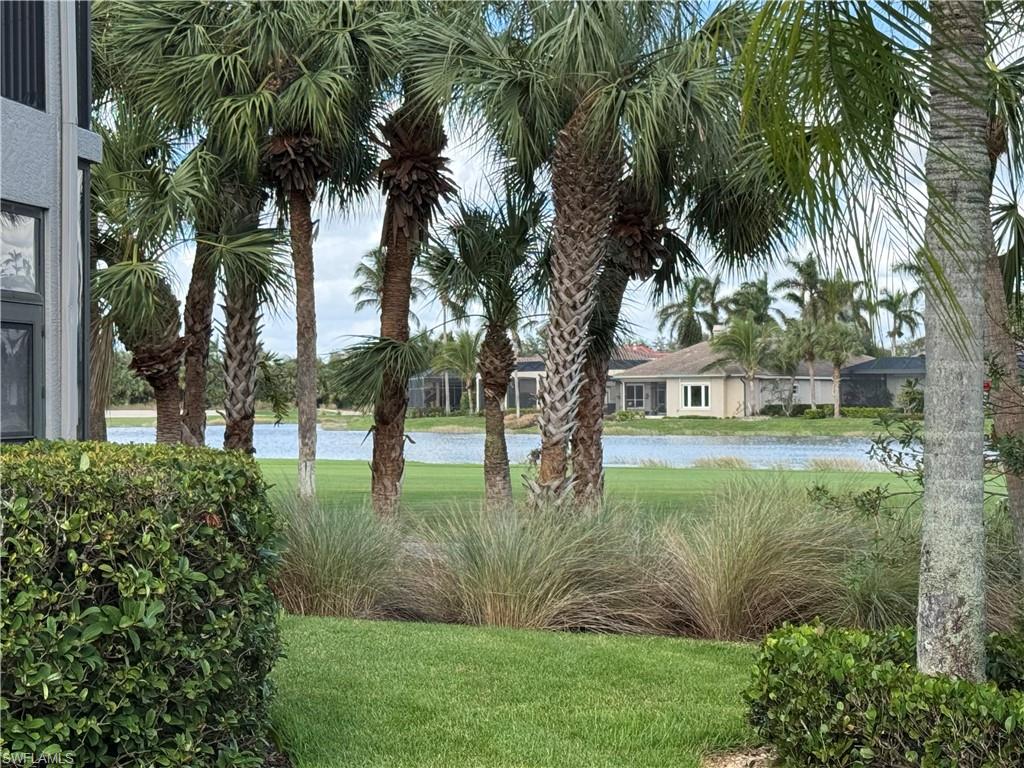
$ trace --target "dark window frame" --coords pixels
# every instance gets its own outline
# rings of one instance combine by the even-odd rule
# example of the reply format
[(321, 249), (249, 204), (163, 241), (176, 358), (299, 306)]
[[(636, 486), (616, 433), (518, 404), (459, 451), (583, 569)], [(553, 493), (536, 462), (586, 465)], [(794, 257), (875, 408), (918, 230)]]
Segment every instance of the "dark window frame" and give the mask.
[(45, 394), (45, 316), (44, 305), (45, 269), (44, 247), (47, 210), (7, 200), (0, 200), (0, 209), (21, 216), (26, 216), (35, 220), (36, 293), (6, 290), (0, 291), (0, 323), (32, 326), (31, 371), (30, 389), (32, 394), (31, 433), (4, 432), (0, 424), (0, 441), (23, 441), (45, 437), (45, 412), (44, 408)]
[(76, 46), (77, 81), (77, 111), (79, 128), (90, 129), (91, 123), (91, 43), (90, 0), (75, 0)]
[[(46, 39), (47, 9), (42, 0), (1, 0), (0, 7), (3, 31), (2, 96), (18, 103), (45, 112), (47, 107)], [(34, 19), (28, 16), (34, 13)]]

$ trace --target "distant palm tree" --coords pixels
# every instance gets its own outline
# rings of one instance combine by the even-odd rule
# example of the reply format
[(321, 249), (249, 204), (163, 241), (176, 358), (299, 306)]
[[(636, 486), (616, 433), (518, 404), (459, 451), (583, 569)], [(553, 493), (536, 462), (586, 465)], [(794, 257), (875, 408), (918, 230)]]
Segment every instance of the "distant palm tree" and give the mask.
[(771, 367), (789, 377), (788, 388), (783, 399), (782, 405), (787, 416), (792, 415), (793, 395), (796, 385), (796, 378), (804, 358), (803, 340), (801, 336), (799, 323), (792, 321), (786, 323), (771, 350)]
[(727, 304), (729, 315), (731, 319), (746, 317), (761, 325), (770, 325), (775, 326), (786, 319), (784, 313), (773, 306), (775, 298), (769, 286), (766, 273), (761, 278), (743, 283), (730, 297)]
[(669, 336), (673, 343), (682, 348), (689, 347), (703, 340), (699, 307), (705, 294), (705, 280), (699, 277), (683, 287), (681, 301), (665, 305), (658, 310), (657, 314), (659, 334), (667, 329)]
[(922, 312), (916, 308), (922, 293), (922, 287), (917, 287), (911, 290), (898, 289), (892, 292), (885, 290), (877, 302), (877, 306), (891, 315), (891, 327), (887, 334), (891, 340), (891, 351), (894, 357), (897, 353), (897, 340), (902, 338), (908, 330), (912, 338), (923, 322), (924, 318)]
[(721, 295), (722, 279), (719, 273), (712, 278), (701, 277), (696, 279), (701, 283), (701, 291), (700, 302), (703, 307), (697, 314), (707, 330), (709, 337), (713, 337), (715, 328), (722, 320), (722, 314), (726, 307), (726, 298)]
[(776, 336), (777, 327), (774, 323), (766, 325), (748, 316), (737, 316), (730, 323), (726, 330), (715, 336), (710, 343), (713, 351), (719, 356), (705, 368), (709, 369), (724, 364), (735, 363), (743, 368), (746, 393), (744, 400), (744, 416), (753, 415), (756, 407), (755, 398), (755, 378), (757, 370), (769, 361)]
[(793, 328), (792, 332), (798, 345), (802, 352), (802, 359), (807, 365), (809, 381), (809, 404), (812, 410), (817, 407), (817, 396), (815, 374), (815, 363), (817, 359), (820, 337), (820, 325), (809, 317), (803, 317), (792, 322)]
[(802, 260), (790, 259), (785, 264), (793, 270), (794, 275), (776, 282), (773, 287), (773, 291), (784, 291), (781, 298), (795, 305), (800, 311), (802, 316), (810, 316), (817, 319), (820, 305), (819, 301), (822, 286), (818, 263), (813, 255), (809, 255)]
[[(380, 314), (380, 300), (383, 288), (385, 252), (382, 248), (376, 247), (366, 253), (353, 274), (357, 281), (351, 292), (351, 297), (357, 301), (354, 308), (357, 313), (371, 308)], [(430, 284), (422, 277), (416, 273), (412, 275), (410, 305), (424, 298), (431, 289)], [(419, 319), (410, 308), (409, 319), (412, 324), (419, 325)]]
[(452, 371), (459, 376), (463, 384), (463, 407), (470, 412), (475, 412), (474, 394), (476, 375), (479, 361), (482, 332), (464, 330), (456, 334), (452, 340), (443, 343), (434, 358), (432, 364), (435, 369)]
[(841, 414), (841, 394), (840, 390), (841, 370), (851, 357), (861, 353), (864, 349), (859, 329), (853, 324), (837, 321), (827, 324), (821, 328), (819, 339), (819, 354), (832, 363), (832, 384), (833, 412), (834, 418), (839, 418)]

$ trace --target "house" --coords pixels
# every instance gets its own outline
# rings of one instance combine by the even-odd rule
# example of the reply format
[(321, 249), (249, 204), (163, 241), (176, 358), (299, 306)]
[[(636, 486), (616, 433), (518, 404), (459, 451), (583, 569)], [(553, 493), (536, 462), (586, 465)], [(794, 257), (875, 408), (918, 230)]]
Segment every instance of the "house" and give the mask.
[[(743, 369), (734, 363), (718, 364), (719, 355), (711, 349), (709, 342), (699, 343), (615, 374), (612, 384), (620, 389), (619, 400), (627, 410), (641, 411), (649, 415), (729, 417), (743, 416), (747, 393)], [(811, 403), (811, 386), (814, 390), (816, 403), (823, 406), (832, 404), (832, 366), (823, 360), (815, 363), (813, 381), (804, 365), (795, 378), (767, 368), (758, 369), (755, 378), (754, 402), (748, 412), (757, 413), (766, 405), (784, 402), (791, 392), (793, 403)], [(865, 356), (853, 359), (856, 364), (870, 359)]]
[(0, 438), (11, 441), (38, 438), (82, 438), (87, 435), (88, 393), (89, 220), (89, 164), (100, 160), (101, 138), (89, 129), (91, 103), (90, 82), (89, 3), (23, 0), (0, 2), (3, 50), (0, 97), (0, 140), (3, 149), (0, 170), (0, 318)]
[(923, 355), (910, 357), (881, 357), (850, 365), (843, 369), (843, 379), (841, 385), (841, 402), (846, 405), (887, 407), (893, 405), (896, 397), (900, 390), (909, 379), (923, 387), (925, 376), (925, 359)]
[[(506, 409), (513, 410), (536, 407), (537, 399), (544, 376), (544, 360), (539, 356), (526, 356), (518, 358), (512, 381), (506, 401)], [(623, 408), (620, 388), (614, 385), (613, 377), (668, 354), (642, 344), (625, 344), (615, 349), (609, 362), (609, 381), (606, 391), (605, 409), (609, 414)]]

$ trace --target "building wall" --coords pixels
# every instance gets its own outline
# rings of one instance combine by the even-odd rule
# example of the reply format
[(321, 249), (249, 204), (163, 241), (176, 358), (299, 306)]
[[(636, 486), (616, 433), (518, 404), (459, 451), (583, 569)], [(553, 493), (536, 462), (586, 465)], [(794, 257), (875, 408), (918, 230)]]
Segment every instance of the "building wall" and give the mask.
[(78, 126), (74, 3), (46, 1), (44, 15), (46, 110), (42, 111), (6, 98), (0, 99), (0, 140), (3, 149), (0, 164), (0, 194), (4, 201), (43, 209), (42, 239), (43, 303), (43, 424), (45, 437), (73, 439), (81, 435), (86, 409), (81, 397), (84, 387), (83, 307), (88, 276), (82, 265), (79, 163), (99, 160), (101, 149), (100, 136)]

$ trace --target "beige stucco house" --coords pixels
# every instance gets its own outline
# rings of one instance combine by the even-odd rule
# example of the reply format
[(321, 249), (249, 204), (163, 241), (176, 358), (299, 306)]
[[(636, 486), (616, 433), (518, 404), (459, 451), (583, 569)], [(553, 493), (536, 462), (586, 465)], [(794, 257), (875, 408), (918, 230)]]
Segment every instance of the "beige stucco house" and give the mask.
[[(702, 416), (724, 418), (743, 416), (746, 393), (742, 367), (734, 364), (717, 364), (718, 355), (711, 349), (708, 342), (702, 342), (615, 374), (611, 383), (619, 389), (618, 400), (626, 410), (641, 411), (649, 415), (682, 416)], [(795, 378), (767, 369), (758, 369), (755, 379), (754, 403), (748, 412), (757, 414), (764, 406), (783, 402), (791, 388), (794, 405), (811, 403), (811, 389), (813, 385), (816, 405), (832, 405), (832, 365), (820, 360), (815, 366), (813, 381), (805, 365)], [(868, 361), (871, 357), (855, 357), (847, 365)]]

